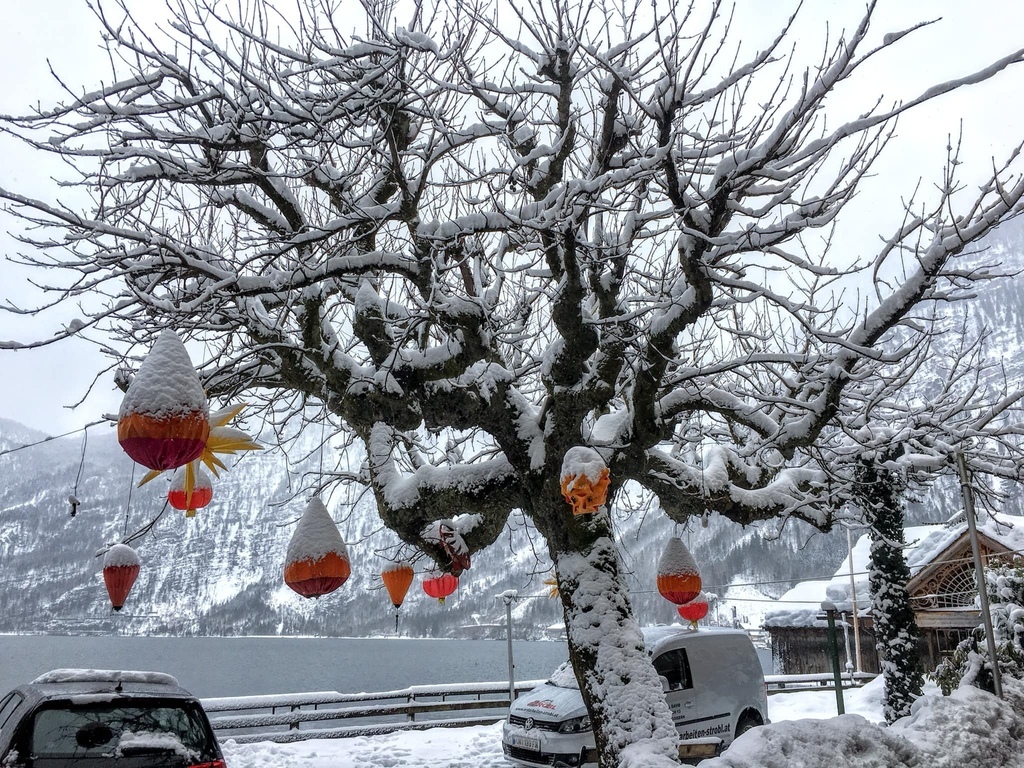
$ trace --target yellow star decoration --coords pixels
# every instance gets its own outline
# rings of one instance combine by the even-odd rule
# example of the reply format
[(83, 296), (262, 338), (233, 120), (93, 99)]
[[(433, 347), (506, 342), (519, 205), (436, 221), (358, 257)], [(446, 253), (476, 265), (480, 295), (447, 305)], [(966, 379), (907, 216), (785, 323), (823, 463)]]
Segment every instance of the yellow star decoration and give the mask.
[(552, 578), (542, 582), (546, 585), (550, 587), (549, 594), (549, 598), (554, 598), (559, 595), (559, 591), (556, 578)]
[[(249, 435), (236, 428), (228, 426), (228, 422), (243, 410), (246, 404), (238, 404), (211, 413), (209, 419), (211, 428), (204, 451), (199, 458), (187, 464), (185, 468), (185, 494), (190, 497), (195, 485), (195, 472), (200, 460), (215, 476), (219, 478), (219, 471), (228, 469), (217, 454), (233, 455), (243, 451), (262, 450), (261, 446)], [(161, 474), (163, 470), (150, 470), (139, 483), (139, 488)]]

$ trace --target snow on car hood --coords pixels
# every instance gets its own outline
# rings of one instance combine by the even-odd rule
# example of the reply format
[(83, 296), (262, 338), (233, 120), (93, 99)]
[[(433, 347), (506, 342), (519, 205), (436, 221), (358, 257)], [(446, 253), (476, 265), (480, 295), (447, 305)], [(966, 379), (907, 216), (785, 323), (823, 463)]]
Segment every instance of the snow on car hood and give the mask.
[(578, 689), (559, 687), (543, 684), (515, 700), (510, 709), (510, 714), (557, 722), (587, 714), (582, 697)]

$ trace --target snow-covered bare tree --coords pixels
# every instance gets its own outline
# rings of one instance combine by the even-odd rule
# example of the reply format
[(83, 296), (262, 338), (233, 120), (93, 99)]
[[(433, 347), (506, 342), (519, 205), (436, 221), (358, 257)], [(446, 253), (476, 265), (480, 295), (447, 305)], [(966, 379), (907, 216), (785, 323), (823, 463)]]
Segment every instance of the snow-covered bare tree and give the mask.
[[(819, 64), (803, 70), (789, 57), (791, 25), (755, 52), (733, 40), (730, 14), (718, 3), (460, 0), (412, 4), (400, 20), (392, 2), (303, 0), (287, 16), (264, 1), (179, 0), (167, 32), (147, 31), (116, 3), (97, 5), (115, 72), (108, 83), (2, 125), (37, 151), (58, 154), (76, 174), (65, 181), (92, 194), (87, 206), (0, 190), (10, 212), (24, 220), (22, 261), (37, 266), (55, 302), (80, 302), (89, 315), (53, 338), (2, 343), (12, 349), (103, 330), (113, 367), (131, 366), (160, 330), (172, 326), (204, 353), (198, 370), (211, 397), (258, 400), (273, 419), (320, 401), (339, 431), (365, 447), (365, 466), (334, 479), (371, 486), (385, 526), (445, 567), (453, 567), (439, 532), (472, 555), (495, 543), (513, 512), (524, 514), (543, 537), (557, 573), (570, 651), (606, 767), (674, 764), (675, 731), (625, 590), (609, 514), (573, 515), (559, 488), (563, 456), (576, 445), (594, 448), (611, 471), (613, 497), (627, 484), (644, 492), (674, 521), (714, 512), (740, 523), (792, 516), (826, 529), (846, 500), (856, 458), (872, 445), (864, 414), (890, 414), (910, 455), (942, 467), (950, 445), (997, 432), (1014, 400), (910, 403), (899, 396), (928, 356), (933, 303), (965, 299), (990, 272), (964, 263), (970, 244), (1024, 208), (1017, 154), (992, 165), (986, 181), (968, 190), (958, 182), (959, 156), (951, 149), (945, 177), (906, 195), (903, 221), (859, 264), (835, 262), (830, 233), (884, 151), (900, 114), (1023, 62), (1023, 50), (896, 105), (874, 95), (855, 120), (826, 121), (826, 101), (871, 62), (918, 31), (872, 32), (873, 2), (856, 29), (821, 44)], [(970, 459), (979, 470), (1014, 475), (1012, 441), (975, 441)], [(858, 276), (871, 283), (865, 299), (846, 303), (839, 289)], [(360, 34), (346, 32), (358, 10)]]

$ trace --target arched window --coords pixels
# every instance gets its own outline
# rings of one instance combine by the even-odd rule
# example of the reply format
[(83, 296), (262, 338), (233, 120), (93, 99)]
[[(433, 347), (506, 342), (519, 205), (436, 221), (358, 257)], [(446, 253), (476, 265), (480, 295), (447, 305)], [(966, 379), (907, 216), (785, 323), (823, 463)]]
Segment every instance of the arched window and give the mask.
[(963, 564), (949, 572), (936, 596), (936, 608), (950, 608), (973, 607), (977, 593), (975, 572), (971, 564)]

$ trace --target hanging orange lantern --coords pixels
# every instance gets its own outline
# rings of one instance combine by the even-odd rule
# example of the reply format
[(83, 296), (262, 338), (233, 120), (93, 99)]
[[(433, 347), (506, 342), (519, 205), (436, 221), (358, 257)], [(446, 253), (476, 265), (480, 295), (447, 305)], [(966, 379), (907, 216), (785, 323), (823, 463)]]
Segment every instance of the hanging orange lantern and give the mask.
[(114, 611), (121, 610), (139, 574), (141, 567), (141, 561), (136, 552), (129, 546), (125, 544), (115, 544), (106, 553), (102, 570), (104, 582)]
[(196, 462), (191, 462), (183, 467), (177, 469), (172, 479), (168, 495), (169, 504), (176, 509), (185, 511), (187, 517), (194, 517), (197, 509), (203, 508), (209, 504), (213, 496), (212, 484), (208, 474), (201, 468), (197, 467)]
[(413, 567), (407, 562), (399, 562), (388, 565), (383, 571), (381, 576), (393, 604), (396, 609), (400, 608), (411, 585), (414, 577)]
[(173, 330), (167, 329), (161, 333), (130, 384), (120, 407), (117, 430), (119, 443), (133, 460), (155, 471), (178, 468), (202, 455), (210, 430), (207, 399), (184, 345)]
[(339, 588), (350, 577), (351, 569), (346, 546), (334, 522), (320, 498), (314, 497), (309, 503), (292, 536), (288, 547), (284, 572), (285, 583), (296, 592), (306, 598), (318, 598)]
[(690, 622), (693, 629), (697, 629), (697, 623), (707, 615), (709, 608), (708, 598), (704, 592), (700, 592), (697, 597), (682, 605), (677, 606), (677, 611), (680, 617)]
[(672, 537), (668, 542), (659, 560), (657, 576), (657, 587), (662, 596), (669, 601), (678, 605), (686, 604), (695, 598), (700, 592), (702, 584), (696, 562), (679, 537)]
[(445, 598), (453, 593), (458, 585), (458, 578), (449, 573), (440, 573), (423, 579), (422, 586), (425, 593), (429, 596), (437, 599), (440, 604), (445, 604)]
[(572, 507), (573, 515), (596, 513), (606, 501), (610, 477), (610, 472), (600, 454), (592, 448), (576, 446), (567, 451), (564, 457), (560, 476), (562, 496)]

